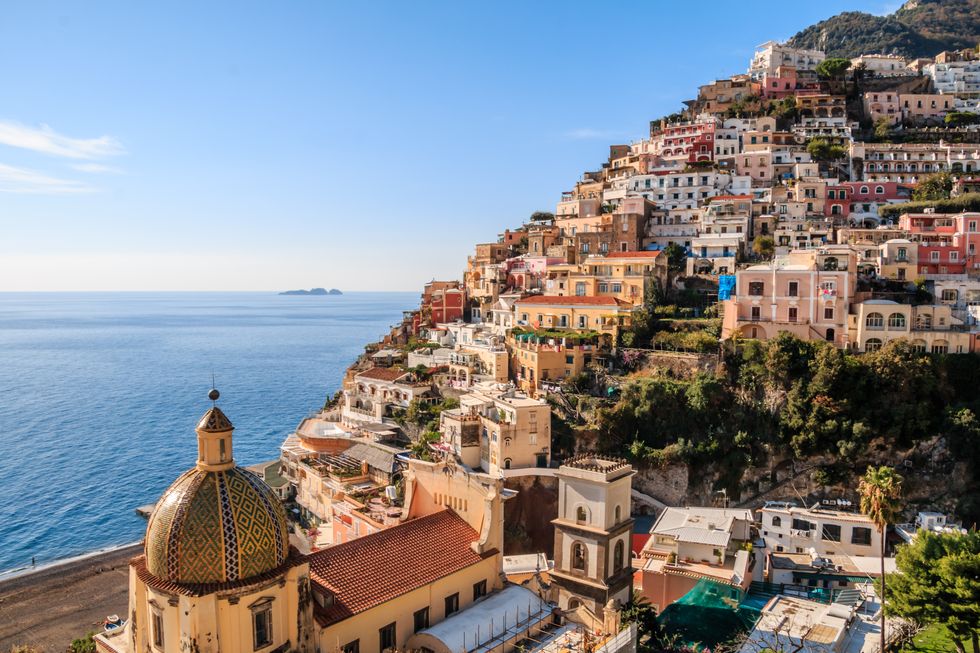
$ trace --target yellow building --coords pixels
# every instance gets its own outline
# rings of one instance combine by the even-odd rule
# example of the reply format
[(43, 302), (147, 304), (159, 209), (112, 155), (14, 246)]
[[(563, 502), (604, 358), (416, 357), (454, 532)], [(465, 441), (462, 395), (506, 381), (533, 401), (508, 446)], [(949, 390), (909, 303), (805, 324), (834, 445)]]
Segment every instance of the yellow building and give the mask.
[(516, 301), (514, 306), (516, 326), (526, 326), (545, 329), (566, 329), (582, 331), (594, 331), (607, 336), (608, 341), (615, 342), (621, 327), (629, 326), (633, 308), (632, 304), (607, 296), (569, 296), (559, 297), (553, 296), (533, 295)]
[(567, 284), (568, 294), (602, 297), (610, 297), (633, 306), (639, 306), (643, 304), (646, 291), (656, 283), (665, 286), (667, 279), (667, 257), (661, 251), (634, 251), (609, 254), (605, 256), (590, 256), (581, 264), (578, 272), (569, 275)]
[(913, 306), (888, 300), (872, 299), (852, 304), (848, 319), (848, 333), (849, 347), (857, 351), (866, 352), (876, 351), (889, 341), (901, 338), (908, 340), (914, 349), (924, 352), (941, 353), (966, 353), (971, 351), (972, 336), (967, 325), (953, 316), (951, 305), (929, 305)]
[(533, 396), (537, 396), (538, 391), (552, 384), (559, 384), (565, 379), (582, 373), (601, 351), (599, 334), (593, 333), (581, 333), (573, 331), (533, 331), (514, 329), (508, 335), (507, 343), (511, 356), (510, 367), (514, 383), (522, 390)]

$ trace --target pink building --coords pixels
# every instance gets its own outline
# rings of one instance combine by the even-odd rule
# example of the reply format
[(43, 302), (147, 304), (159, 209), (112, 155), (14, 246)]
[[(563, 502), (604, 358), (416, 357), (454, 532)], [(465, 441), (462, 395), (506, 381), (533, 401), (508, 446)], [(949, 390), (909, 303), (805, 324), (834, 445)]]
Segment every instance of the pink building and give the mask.
[(736, 291), (725, 307), (722, 332), (723, 339), (737, 333), (747, 338), (768, 339), (785, 330), (804, 340), (823, 339), (842, 347), (846, 346), (848, 309), (856, 290), (857, 250), (848, 245), (828, 245), (819, 249), (793, 251), (766, 264), (751, 266), (737, 272)]
[(877, 222), (878, 208), (885, 204), (901, 203), (910, 200), (912, 189), (910, 185), (884, 181), (882, 182), (844, 182), (827, 186), (824, 210), (825, 216), (835, 216), (848, 217), (853, 213), (862, 215), (861, 219), (870, 216)]
[(688, 162), (705, 161), (712, 161), (714, 157), (714, 145), (715, 131), (719, 124), (718, 119), (702, 117), (693, 122), (673, 123), (661, 123), (660, 128), (651, 132), (651, 141), (654, 154), (665, 161), (684, 161)]
[(980, 213), (944, 214), (928, 213), (902, 214), (898, 225), (910, 233), (910, 239), (917, 243), (919, 273), (923, 275), (969, 274), (980, 275), (980, 260), (977, 256), (977, 245), (980, 240), (980, 232), (977, 227), (980, 222)]

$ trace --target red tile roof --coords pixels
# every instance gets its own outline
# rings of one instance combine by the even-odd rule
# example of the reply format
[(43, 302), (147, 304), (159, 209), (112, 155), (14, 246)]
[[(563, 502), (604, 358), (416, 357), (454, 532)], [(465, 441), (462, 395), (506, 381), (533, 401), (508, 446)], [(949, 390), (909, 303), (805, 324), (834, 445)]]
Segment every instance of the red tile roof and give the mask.
[(363, 612), (474, 564), (497, 552), (491, 551), (482, 556), (472, 550), (470, 543), (479, 539), (478, 533), (453, 511), (442, 511), (310, 554), (308, 558), (313, 583), (333, 594), (333, 604), (326, 608), (317, 607), (316, 618), (322, 627)]
[(373, 367), (356, 375), (356, 378), (364, 378), (385, 381), (394, 381), (406, 375), (407, 371), (398, 368), (380, 367)]
[(618, 304), (615, 298), (608, 296), (554, 296), (534, 295), (516, 301), (517, 304), (565, 305), (584, 305), (607, 306), (615, 306)]

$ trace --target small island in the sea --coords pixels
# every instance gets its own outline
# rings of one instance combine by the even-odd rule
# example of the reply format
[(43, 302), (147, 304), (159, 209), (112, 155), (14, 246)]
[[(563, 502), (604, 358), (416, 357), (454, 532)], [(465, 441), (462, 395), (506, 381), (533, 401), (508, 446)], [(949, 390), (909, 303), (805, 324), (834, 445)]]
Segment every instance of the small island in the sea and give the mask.
[(278, 293), (281, 295), (313, 295), (317, 296), (334, 295), (342, 295), (343, 293), (339, 290), (335, 288), (330, 289), (329, 291), (321, 287), (319, 288), (313, 288), (309, 290), (300, 289), (298, 290), (290, 290)]

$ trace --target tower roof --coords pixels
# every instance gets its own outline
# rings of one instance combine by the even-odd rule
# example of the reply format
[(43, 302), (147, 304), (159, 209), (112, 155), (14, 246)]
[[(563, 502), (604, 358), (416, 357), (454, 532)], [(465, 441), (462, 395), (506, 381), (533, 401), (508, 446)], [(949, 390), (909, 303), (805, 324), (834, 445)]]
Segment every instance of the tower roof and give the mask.
[[(227, 466), (205, 469), (200, 465), (182, 474), (163, 494), (150, 517), (144, 545), (147, 571), (158, 579), (173, 583), (195, 585), (238, 582), (261, 575), (279, 567), (285, 562), (289, 551), (287, 523), (285, 512), (277, 496), (258, 476), (229, 462)], [(232, 424), (220, 409), (213, 405), (202, 417), (196, 429), (201, 433), (231, 433)]]

